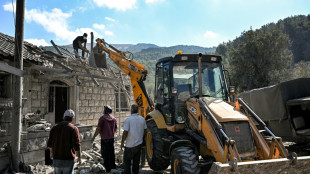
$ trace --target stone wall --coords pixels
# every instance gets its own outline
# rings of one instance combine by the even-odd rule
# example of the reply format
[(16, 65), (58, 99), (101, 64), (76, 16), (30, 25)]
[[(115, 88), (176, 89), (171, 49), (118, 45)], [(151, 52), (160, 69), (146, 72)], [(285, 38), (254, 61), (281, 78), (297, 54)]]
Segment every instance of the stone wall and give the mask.
[[(91, 148), (92, 143), (90, 141), (94, 131), (92, 125), (97, 125), (98, 119), (103, 115), (104, 105), (110, 105), (113, 109), (113, 114), (118, 121), (119, 131), (117, 134), (121, 136), (124, 119), (130, 115), (130, 112), (116, 112), (115, 97), (115, 89), (108, 81), (102, 80), (98, 80), (99, 84), (98, 88), (89, 77), (78, 77), (81, 82), (78, 86), (74, 86), (75, 79), (72, 77), (57, 79), (58, 78), (52, 79), (36, 70), (25, 68), (25, 74), (23, 82), (23, 99), (22, 114), (25, 115), (28, 113), (36, 113), (40, 115), (44, 118), (49, 121), (55, 120), (55, 116), (51, 113), (48, 112), (49, 92), (50, 82), (54, 80), (59, 80), (67, 84), (69, 89), (69, 107), (72, 109), (76, 108), (76, 120), (79, 125), (81, 142), (82, 141), (82, 149)], [(47, 140), (50, 132), (26, 132), (25, 126), (23, 126), (22, 142), (21, 149), (25, 162), (29, 164), (39, 162), (44, 162), (44, 158)], [(0, 100), (0, 169), (4, 167), (8, 162), (8, 153), (5, 148), (2, 148), (3, 145), (11, 141), (11, 133), (13, 130), (11, 121), (12, 117), (12, 99), (1, 99)], [(85, 70), (73, 63), (72, 68), (76, 71), (85, 73)], [(102, 71), (96, 70), (91, 70), (91, 73), (97, 75), (103, 75)], [(125, 75), (125, 85), (130, 85), (130, 79)], [(133, 98), (131, 95), (131, 103), (133, 103)], [(132, 95), (132, 91), (128, 92)]]
[[(40, 131), (36, 132), (24, 132), (21, 136), (22, 141), (21, 142), (21, 156), (23, 161), (28, 164), (35, 164), (39, 163), (44, 164), (45, 158), (45, 151), (47, 148), (47, 143), (49, 136), (50, 132), (48, 131)], [(82, 150), (89, 149), (93, 146), (92, 145), (91, 139), (93, 135), (93, 133), (92, 126), (78, 126), (79, 132), (80, 132), (80, 136), (81, 146)], [(0, 152), (0, 170), (5, 167), (5, 165), (9, 163), (8, 157), (8, 153), (7, 149), (2, 148)], [(9, 143), (10, 141), (10, 136), (6, 137), (2, 137), (0, 136), (2, 139), (2, 143)]]
[(92, 125), (96, 125), (99, 118), (99, 117), (103, 115), (104, 105), (110, 105), (113, 109), (115, 106), (115, 95), (114, 90), (110, 85), (105, 82), (101, 82), (98, 88), (94, 83), (88, 83), (82, 84), (79, 88), (79, 123), (81, 124)]
[(23, 98), (28, 99), (24, 101), (23, 113), (34, 113), (39, 112), (43, 115), (47, 114), (48, 104), (49, 85), (50, 81), (46, 78), (40, 77), (40, 75), (33, 71), (29, 70), (28, 70), (26, 75), (24, 78), (24, 85)]

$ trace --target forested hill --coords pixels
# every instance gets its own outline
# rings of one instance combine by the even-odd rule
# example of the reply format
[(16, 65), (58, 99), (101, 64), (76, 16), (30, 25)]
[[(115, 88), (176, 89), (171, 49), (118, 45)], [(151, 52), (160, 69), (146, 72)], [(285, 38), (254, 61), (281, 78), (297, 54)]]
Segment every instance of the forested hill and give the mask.
[(219, 45), (215, 52), (224, 58), (226, 66), (230, 69), (233, 83), (236, 85), (240, 92), (247, 90), (273, 85), (284, 81), (304, 77), (310, 77), (310, 15), (300, 15), (286, 18), (275, 23), (270, 23), (263, 26), (260, 29), (244, 31), (241, 35), (234, 40)]
[(293, 63), (297, 63), (301, 61), (310, 61), (310, 15), (307, 16), (303, 15), (298, 15), (300, 16), (289, 17), (282, 20), (280, 20), (276, 23), (271, 23), (264, 26), (263, 27), (269, 28), (269, 30), (279, 29), (284, 33), (288, 35), (291, 42), (291, 46), (290, 49), (292, 50), (293, 54)]

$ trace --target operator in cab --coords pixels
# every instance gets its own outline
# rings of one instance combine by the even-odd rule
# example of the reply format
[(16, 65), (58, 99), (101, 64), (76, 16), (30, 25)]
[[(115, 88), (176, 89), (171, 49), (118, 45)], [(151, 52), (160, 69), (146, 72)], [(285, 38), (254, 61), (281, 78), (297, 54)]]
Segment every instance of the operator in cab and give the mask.
[[(82, 56), (84, 59), (84, 54), (85, 52), (89, 53), (89, 52), (86, 47), (87, 41), (87, 33), (84, 33), (83, 36), (79, 36), (74, 39), (73, 42), (73, 46), (76, 58), (77, 56), (78, 58), (78, 49), (81, 49), (82, 51)], [(84, 46), (82, 46), (82, 43), (84, 43)]]

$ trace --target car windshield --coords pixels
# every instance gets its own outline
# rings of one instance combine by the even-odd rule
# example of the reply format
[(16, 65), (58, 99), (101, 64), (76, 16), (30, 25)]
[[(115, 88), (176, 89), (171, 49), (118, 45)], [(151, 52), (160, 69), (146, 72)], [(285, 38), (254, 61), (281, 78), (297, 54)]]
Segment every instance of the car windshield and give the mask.
[[(178, 89), (178, 94), (186, 92), (190, 96), (199, 95), (199, 85), (198, 62), (179, 62), (174, 64), (173, 73), (174, 87)], [(202, 62), (202, 95), (205, 96), (219, 98), (225, 98), (225, 93), (226, 87), (224, 81), (221, 67), (219, 63)]]

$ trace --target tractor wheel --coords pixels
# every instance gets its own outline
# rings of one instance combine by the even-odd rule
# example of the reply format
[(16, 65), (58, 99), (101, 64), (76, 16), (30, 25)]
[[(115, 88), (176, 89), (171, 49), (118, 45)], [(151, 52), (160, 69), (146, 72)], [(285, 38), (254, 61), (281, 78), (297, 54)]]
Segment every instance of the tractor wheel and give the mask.
[(147, 122), (147, 127), (146, 140), (146, 155), (148, 163), (151, 169), (155, 171), (163, 170), (167, 169), (170, 163), (170, 159), (168, 158), (164, 158), (164, 144), (162, 140), (162, 137), (166, 137), (167, 136), (166, 129), (158, 129), (158, 128), (154, 120), (151, 120)]
[(171, 161), (171, 173), (174, 174), (199, 174), (200, 170), (200, 169), (198, 166), (198, 158), (193, 149), (189, 147), (178, 147), (172, 150)]

